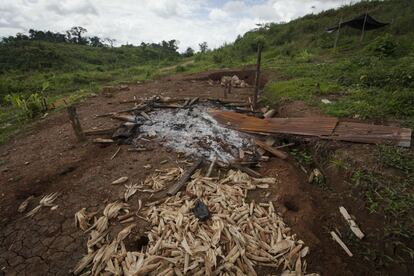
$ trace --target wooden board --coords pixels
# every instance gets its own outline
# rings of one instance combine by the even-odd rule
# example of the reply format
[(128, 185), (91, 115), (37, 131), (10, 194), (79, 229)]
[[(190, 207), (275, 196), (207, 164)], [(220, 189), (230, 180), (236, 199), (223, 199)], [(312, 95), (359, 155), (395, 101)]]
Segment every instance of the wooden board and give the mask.
[(321, 137), (319, 138), (354, 142), (380, 144), (380, 143), (397, 145), (403, 147), (410, 147), (411, 143), (411, 129), (388, 126), (350, 122), (338, 122), (338, 119), (334, 117), (314, 117), (292, 118), (278, 118), (262, 119), (229, 111), (213, 110), (209, 110), (210, 115), (220, 123), (230, 128), (250, 133), (265, 134), (288, 134)]
[(337, 140), (354, 142), (365, 143), (370, 143), (381, 144), (385, 143), (397, 145), (403, 147), (410, 147), (411, 143), (411, 136), (412, 134), (411, 129), (388, 126), (369, 124), (364, 123), (346, 122), (340, 122), (334, 131), (331, 137), (328, 137), (328, 139), (333, 139)]
[(229, 111), (221, 111), (213, 110), (208, 112), (219, 122), (229, 127), (243, 131), (248, 132), (276, 133), (287, 134), (293, 134), (309, 136), (327, 136), (332, 134), (338, 122), (338, 119), (333, 117), (314, 117), (292, 118), (276, 118), (262, 119)]

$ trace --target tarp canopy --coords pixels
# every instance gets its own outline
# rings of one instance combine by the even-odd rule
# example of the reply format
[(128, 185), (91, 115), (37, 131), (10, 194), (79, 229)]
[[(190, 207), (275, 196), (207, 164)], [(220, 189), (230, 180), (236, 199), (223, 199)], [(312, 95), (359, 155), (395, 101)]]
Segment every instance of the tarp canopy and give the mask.
[[(362, 30), (362, 29), (369, 30), (377, 29), (385, 26), (389, 24), (390, 23), (383, 23), (376, 20), (368, 14), (363, 14), (351, 20), (347, 21), (341, 23), (336, 26), (329, 28), (326, 30), (329, 34), (336, 31), (340, 28), (342, 28), (346, 26), (357, 29)], [(364, 24), (365, 18), (366, 16), (365, 29)]]

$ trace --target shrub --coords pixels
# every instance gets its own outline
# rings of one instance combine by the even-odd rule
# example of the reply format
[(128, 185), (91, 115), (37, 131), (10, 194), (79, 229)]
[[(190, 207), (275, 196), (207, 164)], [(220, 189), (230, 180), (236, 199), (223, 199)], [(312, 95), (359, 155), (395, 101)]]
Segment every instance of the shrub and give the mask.
[(394, 55), (393, 54), (396, 52), (397, 48), (397, 44), (395, 42), (395, 38), (389, 34), (385, 34), (385, 35), (378, 37), (372, 42), (367, 46), (367, 49), (374, 54), (375, 54), (381, 57)]

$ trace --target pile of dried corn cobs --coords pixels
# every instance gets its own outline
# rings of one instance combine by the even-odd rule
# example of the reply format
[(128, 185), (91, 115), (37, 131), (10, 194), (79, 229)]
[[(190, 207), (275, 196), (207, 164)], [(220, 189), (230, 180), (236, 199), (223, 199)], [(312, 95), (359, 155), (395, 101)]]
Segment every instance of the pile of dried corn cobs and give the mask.
[[(304, 275), (306, 264), (304, 258), (309, 250), (301, 240), (297, 241), (275, 211), (271, 202), (265, 203), (245, 202), (247, 191), (255, 189), (266, 189), (277, 181), (273, 178), (254, 179), (238, 171), (229, 171), (227, 176), (220, 180), (203, 177), (196, 173), (184, 192), (171, 197), (160, 203), (148, 203), (140, 212), (151, 224), (151, 229), (147, 232), (149, 243), (141, 252), (127, 252), (123, 241), (130, 233), (135, 224), (130, 225), (118, 233), (117, 237), (113, 238), (108, 234), (109, 220), (124, 216), (128, 209), (128, 204), (117, 202), (109, 204), (105, 209), (102, 216), (89, 223), (94, 214), (89, 214), (83, 209), (75, 215), (79, 228), (91, 233), (88, 242), (88, 253), (78, 264), (74, 270), (75, 274), (85, 273), (99, 274), (103, 272), (120, 275), (256, 275), (255, 267), (260, 266), (272, 267), (275, 273), (281, 272), (285, 275)], [(207, 221), (199, 221), (192, 211), (197, 200), (201, 200), (209, 207), (210, 217)]]

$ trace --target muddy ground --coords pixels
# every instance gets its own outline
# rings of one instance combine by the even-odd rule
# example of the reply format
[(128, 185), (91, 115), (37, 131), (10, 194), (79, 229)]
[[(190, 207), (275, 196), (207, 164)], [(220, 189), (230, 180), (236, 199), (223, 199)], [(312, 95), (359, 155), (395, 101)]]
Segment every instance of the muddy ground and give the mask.
[[(121, 198), (125, 187), (110, 185), (112, 181), (122, 176), (127, 176), (134, 182), (139, 182), (159, 168), (168, 168), (174, 166), (185, 166), (185, 158), (153, 142), (146, 144), (153, 150), (145, 152), (128, 152), (128, 145), (122, 145), (119, 154), (111, 160), (112, 155), (118, 150), (118, 145), (101, 146), (92, 143), (90, 137), (87, 142), (77, 143), (65, 110), (60, 110), (33, 124), (29, 129), (0, 148), (0, 221), (0, 271), (8, 275), (67, 275), (86, 251), (86, 236), (74, 226), (74, 214), (83, 207), (100, 212), (107, 203)], [(365, 265), (364, 259), (357, 256), (351, 258), (330, 238), (329, 231), (336, 229), (346, 232), (347, 227), (337, 208), (342, 205), (356, 217), (361, 228), (367, 233), (381, 225), (381, 218), (367, 213), (362, 200), (351, 196), (346, 174), (333, 170), (324, 171), (333, 190), (325, 191), (308, 183), (308, 176), (291, 156), (287, 161), (272, 158), (257, 170), (264, 176), (273, 176), (279, 178), (279, 185), (269, 188), (270, 196), (265, 197), (263, 192), (252, 192), (248, 197), (258, 202), (272, 200), (295, 234), (311, 248), (308, 258), (308, 272), (316, 272), (322, 275), (374, 275)], [(154, 95), (177, 97), (222, 97), (223, 89), (218, 83), (208, 84), (208, 73), (187, 77), (177, 76), (130, 86), (128, 91), (117, 91), (91, 96), (77, 106), (83, 129), (102, 128), (116, 126), (120, 123), (107, 117), (97, 119), (95, 115), (126, 109), (134, 104), (119, 104), (123, 101)], [(17, 212), (18, 205), (31, 195), (35, 197), (28, 209), (32, 209), (42, 196), (53, 192), (59, 192), (56, 211), (45, 208), (32, 218), (25, 218), (23, 214)], [(363, 153), (369, 156), (373, 146), (334, 142), (323, 142), (319, 146), (348, 153), (352, 157), (355, 152), (359, 159)], [(320, 115), (318, 110), (297, 102), (280, 107), (278, 115), (290, 117)], [(237, 88), (229, 95), (229, 99), (246, 100), (252, 92), (252, 88)], [(136, 193), (129, 201), (133, 210), (137, 208), (138, 200), (151, 201), (147, 194)], [(138, 238), (145, 230), (145, 221), (137, 221), (141, 226), (135, 234)], [(408, 275), (411, 271), (406, 267), (400, 267), (397, 275)], [(358, 253), (358, 246), (350, 246), (351, 251)], [(315, 145), (305, 140), (302, 146)], [(151, 169), (144, 169), (145, 165), (151, 165)], [(283, 137), (286, 143), (291, 137)]]

